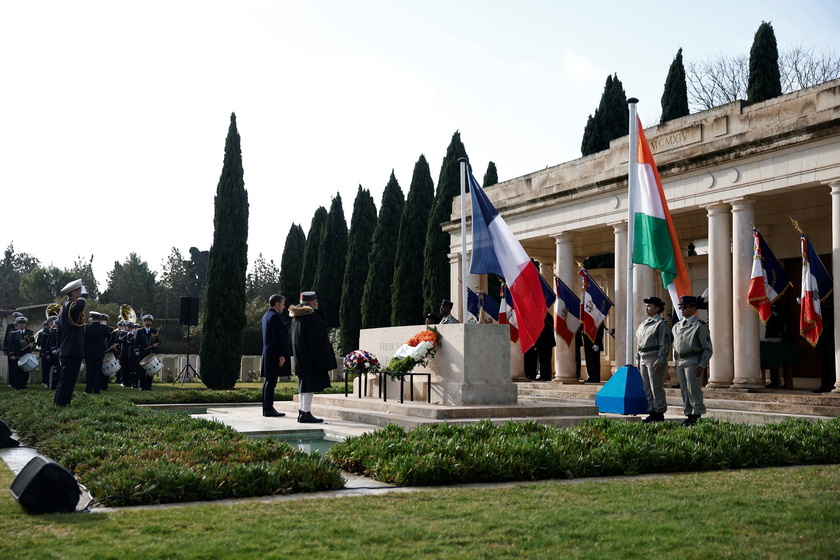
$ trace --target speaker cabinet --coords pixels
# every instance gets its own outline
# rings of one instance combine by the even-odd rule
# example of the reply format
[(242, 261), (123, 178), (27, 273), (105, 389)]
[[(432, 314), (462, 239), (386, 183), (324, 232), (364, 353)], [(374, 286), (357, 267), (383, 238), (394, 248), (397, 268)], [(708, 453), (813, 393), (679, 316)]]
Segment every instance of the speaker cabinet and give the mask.
[(12, 431), (8, 425), (2, 420), (0, 420), (0, 448), (9, 447), (15, 447), (19, 446), (19, 442), (11, 437), (12, 435)]
[(36, 456), (27, 463), (14, 480), (10, 489), (13, 496), (27, 512), (35, 514), (65, 512), (73, 512), (78, 504), (81, 494), (78, 484), (72, 474), (60, 465), (41, 456)]
[(180, 299), (180, 325), (186, 325), (193, 326), (198, 325), (199, 311), (199, 297), (182, 296)]

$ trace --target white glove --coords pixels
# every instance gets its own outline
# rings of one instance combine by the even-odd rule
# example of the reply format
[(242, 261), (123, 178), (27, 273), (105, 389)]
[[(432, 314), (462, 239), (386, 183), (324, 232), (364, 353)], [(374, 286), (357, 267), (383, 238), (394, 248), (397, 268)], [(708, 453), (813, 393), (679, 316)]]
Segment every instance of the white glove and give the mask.
[(80, 297), (85, 298), (88, 296), (87, 289), (83, 284), (81, 287), (81, 292)]
[(599, 352), (599, 346), (595, 344), (592, 345), (592, 350), (597, 352), (598, 350)]

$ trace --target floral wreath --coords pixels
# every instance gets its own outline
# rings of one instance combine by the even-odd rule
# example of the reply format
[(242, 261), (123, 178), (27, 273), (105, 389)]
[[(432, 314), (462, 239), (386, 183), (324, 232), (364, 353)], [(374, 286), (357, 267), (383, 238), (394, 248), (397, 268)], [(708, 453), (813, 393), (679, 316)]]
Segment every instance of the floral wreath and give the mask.
[(386, 372), (392, 379), (398, 379), (409, 373), (418, 365), (427, 365), (428, 360), (433, 358), (441, 342), (442, 336), (434, 326), (430, 326), (427, 330), (422, 331), (413, 337), (399, 348), (389, 363)]
[(356, 350), (349, 353), (343, 360), (343, 371), (347, 374), (349, 379), (354, 379), (362, 374), (374, 373), (378, 372), (381, 368), (379, 361), (375, 355), (365, 350)]

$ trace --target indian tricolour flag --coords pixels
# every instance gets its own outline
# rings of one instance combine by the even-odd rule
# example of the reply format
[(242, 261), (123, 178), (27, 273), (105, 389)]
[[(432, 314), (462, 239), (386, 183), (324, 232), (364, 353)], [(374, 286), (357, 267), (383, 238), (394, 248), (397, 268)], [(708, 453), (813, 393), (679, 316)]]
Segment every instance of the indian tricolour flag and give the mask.
[(658, 171), (642, 128), (641, 121), (637, 118), (638, 136), (637, 175), (638, 192), (632, 197), (634, 204), (632, 211), (634, 222), (634, 231), (632, 263), (643, 264), (660, 271), (664, 286), (668, 289), (675, 309), (681, 295), (691, 295), (691, 286), (688, 272), (681, 254), (673, 222), (667, 205)]

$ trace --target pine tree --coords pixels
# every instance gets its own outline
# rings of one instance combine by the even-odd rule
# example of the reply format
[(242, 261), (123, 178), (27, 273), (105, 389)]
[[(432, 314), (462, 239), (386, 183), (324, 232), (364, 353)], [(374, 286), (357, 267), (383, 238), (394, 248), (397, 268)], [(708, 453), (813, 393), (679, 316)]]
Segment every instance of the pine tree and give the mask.
[(368, 275), (365, 283), (361, 306), (362, 320), (362, 328), (376, 328), (390, 326), (390, 302), (396, 250), (402, 213), (404, 204), (404, 196), (392, 170), (389, 181), (384, 190), (378, 219), (371, 244)]
[(303, 265), (303, 258), (306, 242), (306, 238), (301, 226), (296, 224), (292, 224), (286, 239), (282, 256), (281, 257), (281, 268), (280, 293), (287, 298), (287, 304), (292, 304), (298, 301), (299, 293), (302, 291), (300, 282)]
[(425, 157), (422, 153), (415, 165), (407, 199), (400, 223), (391, 294), (391, 325), (396, 326), (420, 324), (424, 318), (423, 281), (423, 256), (425, 241), (424, 232), (428, 224), (429, 215), (434, 201), (435, 190), (429, 166)]
[(498, 183), (498, 176), (496, 166), (494, 162), (490, 161), (483, 179), (482, 187), (485, 188), (494, 185)]
[(317, 292), (319, 307), (322, 317), (328, 328), (335, 328), (339, 326), (339, 314), (342, 296), (343, 275), (346, 265), (348, 242), (348, 232), (340, 194), (338, 193), (332, 200), (319, 250), (317, 270), (313, 289)]
[(749, 75), (747, 89), (747, 100), (751, 103), (758, 103), (781, 95), (782, 93), (777, 44), (773, 28), (769, 22), (762, 22), (757, 31), (750, 51), (749, 66)]
[(247, 268), (247, 244), (249, 208), (247, 192), (245, 188), (239, 134), (237, 130), (235, 114), (232, 114), (225, 149), (224, 163), (215, 198), (214, 237), (209, 258), (200, 351), (201, 378), (207, 387), (213, 389), (228, 389), (233, 388), (239, 376), (245, 323), (245, 284)]
[(306, 238), (303, 256), (300, 283), (300, 291), (310, 291), (314, 289), (315, 280), (319, 256), (318, 256), (324, 232), (324, 227), (327, 220), (328, 214), (325, 208), (321, 206), (318, 208), (313, 216), (308, 234)]
[(359, 337), (362, 323), (361, 314), (361, 303), (369, 268), (369, 256), (373, 235), (377, 221), (377, 213), (374, 200), (368, 191), (360, 185), (355, 199), (348, 241), (347, 262), (345, 267), (340, 316), (341, 353), (345, 355), (359, 347)]
[(675, 119), (689, 115), (689, 108), (685, 69), (683, 63), (682, 49), (680, 48), (670, 67), (667, 75), (663, 93), (661, 100), (662, 113), (660, 123)]
[(457, 130), (453, 135), (441, 167), (434, 204), (430, 214), (425, 238), (423, 285), (424, 307), (428, 309), (437, 309), (441, 300), (451, 298), (449, 251), (450, 247), (450, 235), (442, 230), (441, 224), (451, 220), (452, 202), (454, 197), (460, 194), (460, 166), (457, 159), (468, 156), (460, 138), (460, 134)]

